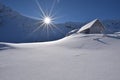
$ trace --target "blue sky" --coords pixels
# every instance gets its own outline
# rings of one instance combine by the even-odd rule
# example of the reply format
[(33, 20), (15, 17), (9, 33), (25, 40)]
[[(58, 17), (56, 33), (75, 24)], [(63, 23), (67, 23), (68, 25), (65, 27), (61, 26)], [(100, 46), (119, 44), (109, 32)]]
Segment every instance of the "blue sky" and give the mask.
[[(59, 2), (56, 2), (54, 9), (52, 14), (55, 14), (56, 17), (60, 17), (54, 21), (56, 22), (65, 22), (69, 21), (82, 22), (92, 20), (96, 18), (101, 19), (120, 19), (120, 0), (59, 0)], [(24, 15), (28, 16), (33, 17), (39, 18), (41, 15), (41, 13), (35, 1), (36, 0), (0, 0), (0, 2), (1, 2), (8, 6)], [(42, 7), (45, 11), (49, 11), (54, 0), (39, 0), (40, 3)]]

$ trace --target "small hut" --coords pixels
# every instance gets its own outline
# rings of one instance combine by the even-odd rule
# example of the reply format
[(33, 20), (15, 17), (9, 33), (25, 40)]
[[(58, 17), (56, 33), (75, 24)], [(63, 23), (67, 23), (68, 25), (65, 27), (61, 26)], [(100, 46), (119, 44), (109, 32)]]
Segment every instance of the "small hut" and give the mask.
[(92, 21), (87, 24), (79, 29), (77, 33), (81, 33), (90, 34), (99, 34), (104, 32), (105, 28), (101, 22), (97, 19), (96, 19)]

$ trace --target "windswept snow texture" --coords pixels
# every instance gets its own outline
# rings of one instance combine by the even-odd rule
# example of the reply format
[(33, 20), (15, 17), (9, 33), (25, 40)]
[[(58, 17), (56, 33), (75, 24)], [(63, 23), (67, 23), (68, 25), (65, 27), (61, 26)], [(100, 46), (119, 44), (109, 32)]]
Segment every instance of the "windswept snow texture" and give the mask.
[(72, 35), (57, 41), (41, 43), (32, 43), (16, 44), (4, 43), (0, 43), (0, 49), (4, 49), (2, 48), (7, 47), (6, 49), (0, 51), (0, 80), (120, 80), (120, 36), (118, 32), (118, 35), (107, 35), (105, 36), (97, 34), (87, 35), (78, 34), (76, 35)]

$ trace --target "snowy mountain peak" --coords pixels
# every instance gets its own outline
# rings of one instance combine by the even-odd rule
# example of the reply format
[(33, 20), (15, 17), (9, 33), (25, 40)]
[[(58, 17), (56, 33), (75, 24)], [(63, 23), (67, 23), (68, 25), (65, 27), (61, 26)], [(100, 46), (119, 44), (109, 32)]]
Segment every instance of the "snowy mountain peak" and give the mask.
[(0, 4), (0, 8), (1, 14), (3, 12), (7, 12), (12, 11), (12, 9), (8, 7), (1, 3)]
[(14, 11), (10, 8), (6, 6), (1, 3), (0, 4), (0, 16), (7, 16), (12, 17), (18, 15), (19, 15), (19, 13), (15, 11)]

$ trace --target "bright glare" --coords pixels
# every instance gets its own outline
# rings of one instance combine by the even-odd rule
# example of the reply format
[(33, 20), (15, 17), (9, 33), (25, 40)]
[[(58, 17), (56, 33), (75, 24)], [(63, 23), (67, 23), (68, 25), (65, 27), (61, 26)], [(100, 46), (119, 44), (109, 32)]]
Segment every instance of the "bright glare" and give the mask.
[(49, 17), (45, 17), (44, 20), (45, 25), (46, 24), (50, 24), (51, 22), (51, 18)]

